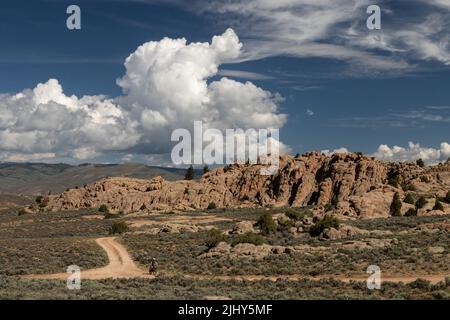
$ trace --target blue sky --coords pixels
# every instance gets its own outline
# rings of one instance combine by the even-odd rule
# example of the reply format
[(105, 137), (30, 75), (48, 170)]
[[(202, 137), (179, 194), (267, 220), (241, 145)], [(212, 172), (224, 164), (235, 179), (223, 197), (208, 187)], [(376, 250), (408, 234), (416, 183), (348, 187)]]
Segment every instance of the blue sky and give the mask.
[[(0, 109), (6, 105), (11, 109), (11, 96), (28, 88), (32, 89), (50, 79), (57, 79), (66, 96), (105, 95), (113, 99), (126, 93), (115, 81), (128, 73), (123, 61), (141, 45), (167, 37), (173, 39), (186, 38), (187, 42), (210, 42), (213, 36), (222, 34), (231, 26), (243, 45), (241, 56), (219, 63), (219, 73), (208, 78), (208, 83), (227, 77), (243, 83), (247, 81), (274, 95), (278, 93), (283, 99), (276, 102), (279, 112), (286, 115), (286, 121), (281, 125), (281, 139), (294, 153), (345, 147), (349, 150), (375, 153), (380, 145), (389, 145), (388, 151), (377, 154), (380, 158), (403, 160), (421, 156), (433, 162), (447, 158), (447, 149), (441, 143), (450, 141), (450, 93), (449, 87), (450, 67), (449, 23), (450, 1), (381, 1), (377, 3), (382, 9), (382, 30), (368, 30), (365, 25), (368, 14), (364, 11), (371, 2), (354, 0), (323, 1), (324, 5), (312, 5), (306, 0), (286, 0), (276, 4), (262, 0), (240, 1), (52, 1), (3, 0), (0, 5), (0, 93), (8, 94), (8, 102), (0, 100)], [(163, 151), (149, 139), (133, 143), (115, 144), (110, 148), (96, 148), (91, 140), (86, 142), (92, 152), (76, 158), (57, 141), (36, 148), (18, 145), (22, 136), (17, 135), (14, 143), (0, 143), (0, 151), (4, 160), (83, 161), (119, 161), (125, 156), (136, 161), (158, 162)], [(82, 31), (69, 31), (66, 27), (66, 7), (71, 4), (79, 5), (82, 12)], [(0, 130), (11, 132), (19, 129), (19, 122), (8, 127), (0, 122)], [(82, 148), (83, 138), (77, 138), (77, 147)], [(23, 137), (30, 137), (30, 131), (23, 129)], [(394, 144), (405, 148), (394, 152)], [(51, 136), (46, 133), (38, 136), (44, 139)], [(57, 130), (52, 128), (54, 134), (65, 135)]]

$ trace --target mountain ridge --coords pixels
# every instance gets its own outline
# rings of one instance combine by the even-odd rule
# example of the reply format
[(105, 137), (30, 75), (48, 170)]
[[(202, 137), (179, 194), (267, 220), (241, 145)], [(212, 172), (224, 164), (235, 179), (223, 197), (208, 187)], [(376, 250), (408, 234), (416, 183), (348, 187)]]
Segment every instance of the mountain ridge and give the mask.
[[(60, 193), (67, 189), (84, 186), (85, 185), (107, 177), (121, 176), (126, 177), (144, 179), (150, 179), (156, 176), (161, 176), (170, 181), (183, 179), (186, 169), (152, 166), (137, 163), (115, 164), (97, 164), (89, 163), (77, 165), (73, 165), (62, 163), (53, 164), (41, 163), (26, 163), (0, 162), (0, 194), (45, 195), (49, 193)], [(196, 170), (196, 174), (199, 175), (201, 170)]]

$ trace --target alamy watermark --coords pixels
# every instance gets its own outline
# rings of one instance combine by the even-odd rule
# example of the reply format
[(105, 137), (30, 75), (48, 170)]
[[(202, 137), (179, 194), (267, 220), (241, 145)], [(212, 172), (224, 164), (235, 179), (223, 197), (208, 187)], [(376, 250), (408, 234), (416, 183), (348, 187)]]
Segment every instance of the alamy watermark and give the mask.
[(377, 289), (377, 290), (381, 289), (381, 270), (379, 266), (375, 265), (371, 265), (367, 267), (366, 273), (371, 274), (366, 281), (367, 287), (370, 291), (371, 290)]
[(67, 272), (69, 275), (67, 279), (66, 285), (69, 290), (80, 290), (81, 288), (81, 270), (79, 266), (75, 265), (71, 265), (67, 268)]
[(260, 171), (260, 175), (277, 175), (279, 166), (280, 145), (279, 138), (279, 129), (248, 129), (245, 131), (242, 129), (225, 129), (225, 134), (221, 130), (213, 128), (204, 129), (202, 121), (194, 121), (193, 137), (188, 129), (180, 128), (173, 131), (171, 137), (171, 142), (178, 142), (172, 150), (171, 155), (172, 162), (176, 165), (218, 165), (239, 163), (260, 164), (264, 165)]
[(367, 19), (366, 24), (368, 29), (371, 30), (380, 30), (381, 28), (381, 8), (377, 5), (371, 5), (366, 9), (367, 14), (371, 14)]
[(81, 10), (79, 6), (77, 5), (71, 5), (67, 8), (66, 13), (70, 15), (67, 19), (66, 22), (67, 29), (72, 30), (81, 30)]

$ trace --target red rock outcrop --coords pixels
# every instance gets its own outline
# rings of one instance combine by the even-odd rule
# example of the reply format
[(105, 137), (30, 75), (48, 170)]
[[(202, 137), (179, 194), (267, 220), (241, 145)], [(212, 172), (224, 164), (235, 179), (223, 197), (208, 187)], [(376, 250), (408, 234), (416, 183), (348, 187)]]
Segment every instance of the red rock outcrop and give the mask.
[(394, 192), (405, 195), (401, 188), (387, 185), (389, 179), (394, 175), (401, 185), (411, 185), (422, 192), (431, 193), (444, 196), (446, 191), (450, 189), (450, 163), (426, 169), (410, 164), (392, 164), (376, 160), (358, 153), (335, 154), (330, 157), (313, 151), (296, 158), (285, 156), (280, 158), (279, 174), (275, 176), (259, 175), (263, 165), (252, 165), (236, 164), (214, 170), (206, 174), (199, 180), (169, 182), (160, 177), (149, 180), (143, 180), (119, 177), (104, 179), (80, 189), (71, 189), (58, 196), (50, 196), (47, 200), (47, 210), (57, 211), (84, 208), (96, 208), (105, 203), (112, 212), (162, 211), (204, 209), (213, 203), (219, 208), (286, 206), (299, 207), (309, 205), (321, 205), (333, 204), (338, 212), (361, 217), (382, 217), (388, 215)]

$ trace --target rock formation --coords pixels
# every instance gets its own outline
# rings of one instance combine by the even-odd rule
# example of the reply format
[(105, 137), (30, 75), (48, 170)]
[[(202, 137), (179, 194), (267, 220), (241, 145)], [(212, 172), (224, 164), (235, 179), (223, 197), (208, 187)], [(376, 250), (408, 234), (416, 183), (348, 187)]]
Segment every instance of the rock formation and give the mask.
[[(406, 163), (389, 163), (376, 160), (358, 153), (345, 153), (328, 156), (313, 151), (296, 158), (285, 156), (281, 156), (279, 174), (275, 176), (260, 175), (261, 165), (236, 164), (214, 170), (204, 175), (200, 180), (182, 181), (166, 181), (161, 177), (145, 180), (120, 177), (104, 179), (82, 188), (69, 190), (59, 195), (50, 195), (46, 201), (46, 210), (54, 211), (87, 208), (96, 208), (105, 203), (111, 212), (142, 212), (205, 209), (213, 202), (218, 208), (277, 207), (285, 206), (300, 207), (308, 205), (325, 207), (346, 215), (366, 218), (387, 216), (394, 193), (398, 192), (403, 199), (405, 194), (404, 190), (409, 188), (426, 195), (443, 197), (450, 188), (450, 163), (427, 168), (422, 168), (414, 164)], [(445, 204), (445, 210), (450, 212), (450, 205)]]

